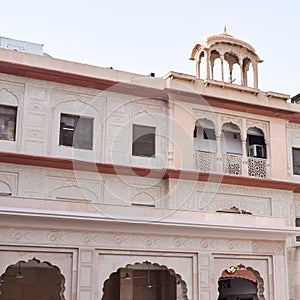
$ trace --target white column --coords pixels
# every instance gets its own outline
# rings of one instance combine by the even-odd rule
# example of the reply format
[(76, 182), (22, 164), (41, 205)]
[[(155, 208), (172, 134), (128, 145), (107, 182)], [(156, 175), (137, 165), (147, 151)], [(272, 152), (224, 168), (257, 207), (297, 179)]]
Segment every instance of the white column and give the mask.
[(258, 86), (258, 73), (257, 62), (253, 63), (255, 62), (252, 62), (253, 70), (253, 75), (254, 79), (253, 77), (254, 88), (256, 88), (257, 90)]
[(247, 143), (247, 124), (246, 119), (243, 119), (242, 122), (241, 134), (242, 150), (242, 175), (244, 176), (248, 176), (248, 159), (246, 143)]
[(173, 116), (174, 102), (171, 100), (169, 100), (168, 105), (168, 147), (167, 162), (167, 166), (170, 168), (174, 168), (174, 158), (173, 139)]
[(270, 168), (271, 163), (269, 162), (271, 162), (270, 155), (270, 142), (267, 140), (265, 140), (266, 150), (266, 156), (267, 160), (266, 165), (266, 178), (271, 178), (272, 174), (271, 173), (271, 166)]
[(246, 137), (242, 137), (241, 139), (242, 145), (242, 175), (244, 176), (248, 176), (248, 160), (246, 144)]
[(205, 54), (206, 66), (206, 70), (205, 79), (208, 80), (210, 79), (210, 59), (209, 55), (208, 50), (204, 52)]
[(239, 60), (240, 70), (241, 84), (243, 87), (245, 84), (245, 79), (244, 75), (245, 76), (243, 68), (243, 60), (241, 59)]
[(199, 57), (196, 59), (196, 79), (200, 79), (200, 65), (201, 61)]
[(224, 55), (220, 55), (221, 67), (221, 79), (223, 83), (224, 81)]
[(221, 125), (220, 116), (218, 116), (218, 120), (217, 127), (215, 130), (216, 138), (216, 161), (217, 173), (223, 173), (223, 162), (222, 153), (221, 136), (222, 131), (221, 129)]
[(217, 173), (223, 173), (222, 157), (221, 144), (221, 134), (216, 133), (216, 161)]

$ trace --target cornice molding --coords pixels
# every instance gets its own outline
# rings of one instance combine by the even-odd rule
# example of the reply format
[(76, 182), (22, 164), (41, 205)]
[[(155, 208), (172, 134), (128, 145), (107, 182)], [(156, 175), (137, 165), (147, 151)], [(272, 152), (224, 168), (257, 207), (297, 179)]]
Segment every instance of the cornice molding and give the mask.
[(278, 190), (291, 191), (296, 193), (300, 193), (300, 183), (285, 181), (263, 179), (250, 177), (234, 176), (222, 174), (215, 174), (184, 170), (172, 169), (153, 169), (109, 164), (94, 162), (88, 162), (62, 158), (39, 156), (5, 152), (0, 152), (0, 162), (5, 163), (38, 167), (54, 168), (59, 169), (80, 171), (97, 172), (101, 174), (108, 174), (126, 176), (134, 176), (148, 178), (173, 179), (189, 180), (203, 182), (209, 182), (233, 185), (274, 189)]

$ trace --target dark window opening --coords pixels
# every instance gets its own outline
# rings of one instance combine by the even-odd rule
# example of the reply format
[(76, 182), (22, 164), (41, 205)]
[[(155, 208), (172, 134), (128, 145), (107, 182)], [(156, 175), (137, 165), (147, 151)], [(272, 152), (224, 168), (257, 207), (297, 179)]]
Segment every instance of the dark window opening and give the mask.
[(214, 129), (204, 128), (203, 129), (203, 138), (209, 140), (216, 140), (215, 130)]
[(265, 143), (264, 136), (260, 136), (250, 135), (248, 133), (247, 137), (248, 143), (248, 155), (249, 157), (266, 158), (267, 156)]
[(193, 133), (193, 137), (196, 138), (197, 138), (197, 129), (198, 131), (197, 125), (194, 129)]
[(293, 174), (296, 175), (300, 175), (300, 149), (298, 148), (292, 148), (292, 152), (293, 168)]
[(218, 286), (219, 294), (218, 300), (258, 300), (257, 291), (258, 291), (257, 287), (257, 283), (244, 279), (240, 278), (220, 278), (218, 282), (219, 288)]
[(132, 151), (132, 155), (135, 156), (150, 157), (154, 157), (155, 155), (155, 127), (144, 126), (140, 125), (133, 125), (133, 134)]
[(92, 150), (93, 146), (93, 118), (83, 117), (74, 115), (62, 114), (61, 113), (60, 130), (60, 134), (59, 145), (68, 146), (81, 149)]
[(0, 139), (3, 140), (15, 141), (16, 123), (17, 109), (18, 108), (9, 106), (1, 105), (0, 108)]
[[(296, 218), (295, 221), (295, 225), (296, 227), (300, 227), (300, 218)], [(296, 236), (296, 241), (299, 242), (300, 242), (300, 236)]]

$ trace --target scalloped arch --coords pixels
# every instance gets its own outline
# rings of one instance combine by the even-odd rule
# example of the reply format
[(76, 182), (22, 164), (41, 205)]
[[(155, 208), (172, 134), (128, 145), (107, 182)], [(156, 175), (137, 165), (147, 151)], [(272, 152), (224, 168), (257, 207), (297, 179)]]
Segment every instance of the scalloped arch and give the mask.
[(111, 278), (115, 276), (120, 269), (125, 268), (132, 269), (147, 270), (147, 266), (149, 266), (150, 265), (152, 269), (156, 269), (155, 268), (163, 270), (167, 270), (170, 274), (170, 275), (175, 277), (177, 282), (179, 282), (181, 287), (181, 294), (179, 299), (177, 295), (177, 299), (184, 300), (188, 300), (187, 293), (187, 287), (186, 282), (182, 279), (181, 275), (177, 273), (172, 269), (171, 269), (164, 265), (160, 265), (157, 263), (152, 263), (148, 261), (144, 261), (146, 262), (137, 262), (133, 264), (127, 264), (125, 267), (121, 267), (116, 271), (110, 274), (109, 278), (104, 281), (102, 292), (103, 290), (103, 295), (101, 299), (103, 300), (105, 295), (105, 287), (108, 282)]
[(223, 120), (225, 121), (221, 122), (221, 128), (223, 128), (223, 126), (227, 124), (231, 124), (237, 126), (241, 134), (242, 131), (241, 130), (241, 125), (237, 122), (234, 120), (229, 120), (231, 121), (227, 120)]
[(195, 126), (196, 124), (199, 120), (201, 125), (201, 120), (205, 120), (212, 123), (213, 124), (215, 129), (217, 128), (217, 122), (216, 118), (215, 118), (208, 116), (202, 116), (195, 119)]
[[(253, 274), (256, 279), (257, 283), (257, 286), (258, 300), (265, 300), (264, 291), (264, 281), (259, 272), (251, 267), (246, 267), (241, 264), (237, 266), (237, 268), (241, 268), (245, 269)], [(223, 270), (223, 272), (226, 272), (226, 270)], [(234, 276), (229, 276), (233, 278), (234, 278)], [(245, 279), (243, 280), (247, 280), (249, 279)], [(237, 278), (239, 278), (240, 277), (235, 277)], [(220, 279), (222, 277), (221, 275)]]
[[(10, 276), (5, 274), (8, 273), (8, 272), (10, 268), (18, 268), (18, 264), (21, 263), (26, 264), (30, 264), (34, 269), (35, 265), (37, 267), (39, 267), (44, 264), (45, 265), (49, 266), (54, 269), (55, 269), (57, 277), (58, 277), (60, 281), (59, 283), (60, 289), (59, 294), (60, 300), (65, 300), (64, 294), (65, 288), (65, 278), (61, 272), (60, 271), (59, 267), (51, 264), (50, 262), (46, 261), (44, 261), (42, 262), (34, 257), (33, 258), (28, 260), (27, 262), (23, 260), (18, 261), (16, 264), (12, 264), (7, 267), (5, 271), (0, 277), (3, 281), (5, 284), (5, 276)], [(2, 285), (4, 286), (3, 282)]]
[(268, 138), (268, 137), (265, 126), (262, 126), (258, 124), (247, 124), (246, 131), (247, 129), (247, 134), (248, 132), (248, 130), (252, 128), (255, 128), (259, 130), (263, 133), (265, 139)]
[(204, 50), (200, 50), (202, 51), (197, 52), (197, 54), (195, 58), (200, 62), (202, 59), (203, 58), (207, 55), (207, 52)]
[(247, 270), (253, 273), (257, 280), (259, 299), (260, 300), (265, 300), (264, 293), (264, 281), (259, 272), (251, 267), (246, 267)]
[(228, 54), (234, 56), (237, 60), (237, 62), (235, 63), (239, 64), (239, 56), (234, 50), (230, 49), (230, 50), (225, 51), (224, 55), (225, 57), (227, 53)]

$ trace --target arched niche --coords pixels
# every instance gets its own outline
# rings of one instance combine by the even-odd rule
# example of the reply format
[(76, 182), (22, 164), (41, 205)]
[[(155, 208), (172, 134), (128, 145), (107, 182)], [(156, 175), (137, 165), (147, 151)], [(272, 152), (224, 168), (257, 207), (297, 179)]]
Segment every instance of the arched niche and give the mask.
[(144, 206), (155, 207), (155, 202), (152, 196), (145, 192), (141, 192), (134, 195), (132, 201), (132, 205), (140, 206)]
[(5, 182), (0, 180), (0, 196), (8, 196), (12, 194), (12, 191), (10, 186)]
[(0, 295), (6, 300), (29, 300), (33, 299), (46, 300), (50, 299), (65, 300), (64, 294), (65, 288), (65, 279), (57, 266), (53, 266), (50, 262), (42, 262), (35, 258), (33, 258), (27, 261), (20, 261), (7, 267), (6, 271), (0, 277), (1, 282), (0, 285)]
[(122, 298), (125, 294), (127, 299), (133, 300), (142, 299), (155, 300), (162, 296), (163, 299), (174, 300), (188, 300), (187, 293), (187, 286), (179, 274), (176, 274), (174, 270), (167, 268), (167, 266), (157, 264), (146, 261), (141, 263), (130, 264), (120, 268), (115, 272), (111, 273), (108, 279), (103, 283), (103, 295), (101, 300), (107, 300), (124, 299)]
[(66, 186), (62, 186), (55, 189), (51, 192), (50, 196), (51, 198), (60, 199), (71, 199), (84, 200), (94, 202), (99, 202), (99, 198), (95, 192), (94, 194), (94, 191), (75, 185), (70, 185)]

